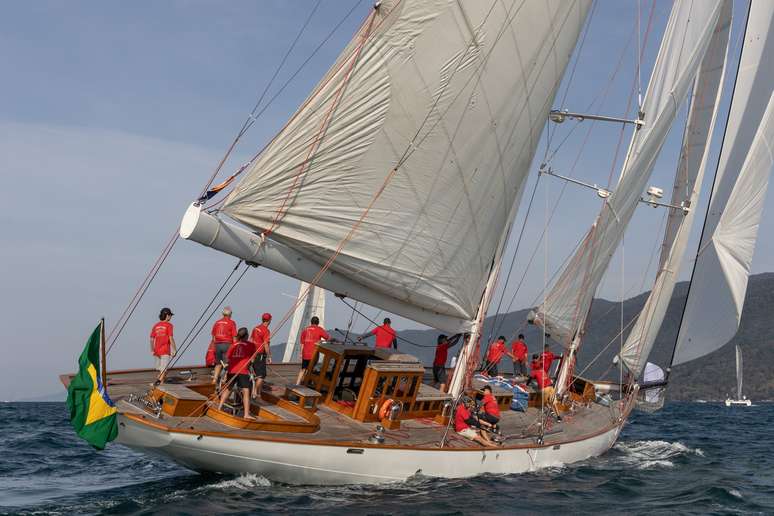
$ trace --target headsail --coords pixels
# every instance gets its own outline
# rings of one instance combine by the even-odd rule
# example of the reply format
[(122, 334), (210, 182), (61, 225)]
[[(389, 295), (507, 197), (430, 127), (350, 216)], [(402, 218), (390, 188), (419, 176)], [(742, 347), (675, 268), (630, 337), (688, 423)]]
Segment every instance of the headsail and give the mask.
[[(468, 329), (475, 316), (497, 251), (521, 192), (553, 98), (590, 7), (590, 0), (534, 2), (491, 0), (384, 0), (291, 120), (245, 173), (245, 177), (226, 200), (221, 211), (280, 246), (292, 250), (298, 279), (310, 281), (362, 216), (376, 192), (382, 192), (355, 233), (350, 237), (320, 286), (340, 293), (337, 276), (357, 285), (357, 299), (450, 331)], [(287, 271), (268, 259), (263, 266)], [(213, 246), (214, 238), (196, 240)], [(388, 185), (384, 181), (397, 168)], [(197, 233), (189, 226), (186, 236)]]
[(677, 342), (673, 364), (684, 363), (717, 350), (729, 341), (737, 331), (743, 307), (749, 273), (772, 164), (772, 149), (774, 145), (774, 107), (771, 100), (774, 87), (774, 67), (766, 65), (774, 53), (774, 2), (754, 0), (751, 4), (745, 38), (714, 189)]
[(670, 208), (658, 269), (654, 285), (644, 306), (630, 332), (621, 352), (622, 360), (635, 377), (639, 377), (657, 336), (667, 310), (682, 264), (695, 215), (716, 117), (718, 110), (727, 55), (732, 9), (732, 0), (725, 0), (716, 29), (704, 58), (695, 82), (670, 204), (687, 208), (687, 212), (677, 208)]
[(633, 136), (618, 185), (605, 204), (581, 245), (546, 298), (544, 304), (538, 308), (535, 322), (543, 325), (552, 336), (568, 347), (584, 328), (592, 299), (641, 197), (661, 148), (702, 61), (716, 27), (723, 1), (676, 1), (673, 7), (643, 104), (644, 124)]

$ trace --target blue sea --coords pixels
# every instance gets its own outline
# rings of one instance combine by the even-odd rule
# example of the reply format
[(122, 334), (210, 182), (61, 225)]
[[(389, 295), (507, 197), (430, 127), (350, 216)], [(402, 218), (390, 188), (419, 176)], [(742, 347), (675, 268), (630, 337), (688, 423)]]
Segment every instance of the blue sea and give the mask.
[(774, 404), (763, 404), (749, 408), (730, 408), (714, 403), (673, 403), (654, 415), (634, 414), (616, 446), (604, 456), (564, 467), (528, 474), (507, 476), (491, 475), (462, 480), (421, 479), (385, 486), (303, 487), (274, 484), (256, 475), (236, 476), (199, 475), (162, 460), (152, 459), (119, 445), (110, 445), (104, 452), (96, 452), (72, 433), (64, 403), (0, 403), (0, 514), (241, 514), (262, 513), (433, 514), (689, 514), (774, 514)]

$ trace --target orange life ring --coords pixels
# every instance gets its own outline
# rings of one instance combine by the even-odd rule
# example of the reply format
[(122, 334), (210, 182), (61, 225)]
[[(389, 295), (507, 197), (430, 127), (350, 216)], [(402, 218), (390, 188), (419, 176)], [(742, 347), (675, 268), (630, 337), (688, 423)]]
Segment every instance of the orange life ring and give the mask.
[(384, 401), (384, 402), (381, 406), (378, 414), (380, 419), (385, 419), (389, 414), (391, 408), (394, 403), (394, 400), (390, 399), (388, 399)]

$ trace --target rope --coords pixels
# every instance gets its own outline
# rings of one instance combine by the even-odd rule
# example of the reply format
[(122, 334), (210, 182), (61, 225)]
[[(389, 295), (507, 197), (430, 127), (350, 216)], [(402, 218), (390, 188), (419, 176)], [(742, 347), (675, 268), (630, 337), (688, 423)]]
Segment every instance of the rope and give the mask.
[[(215, 302), (216, 300), (243, 262), (239, 260), (207, 304), (184, 338), (181, 345), (181, 349), (160, 374), (159, 377), (176, 364), (201, 332), (204, 327), (220, 307), (228, 296), (242, 279), (250, 267), (246, 266), (242, 273), (225, 295), (205, 319), (205, 315)], [(201, 322), (201, 326), (192, 337), (196, 328)]]

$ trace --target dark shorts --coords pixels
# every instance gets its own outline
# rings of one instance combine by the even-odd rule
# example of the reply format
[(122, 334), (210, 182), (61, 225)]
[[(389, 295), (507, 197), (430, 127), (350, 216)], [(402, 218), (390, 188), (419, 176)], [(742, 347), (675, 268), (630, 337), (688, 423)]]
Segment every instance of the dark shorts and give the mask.
[(256, 377), (259, 378), (265, 378), (267, 374), (266, 360), (267, 356), (266, 353), (258, 353), (252, 365), (252, 368)]
[(481, 412), (479, 415), (480, 419), (489, 423), (495, 425), (498, 423), (500, 418), (491, 414), (485, 412)]
[(228, 373), (227, 377), (227, 381), (230, 382), (236, 376), (236, 380), (232, 383), (232, 386), (242, 389), (250, 389), (251, 385), (250, 376), (247, 374), (240, 374), (236, 375)]
[(301, 365), (301, 369), (303, 370), (307, 369), (308, 366), (311, 360), (312, 359), (302, 359)]
[(447, 374), (446, 367), (441, 365), (434, 365), (432, 370), (433, 372), (434, 383), (440, 383), (445, 384), (447, 381)]
[(226, 354), (231, 344), (229, 343), (215, 343), (215, 350), (216, 364), (222, 362), (227, 362)]

